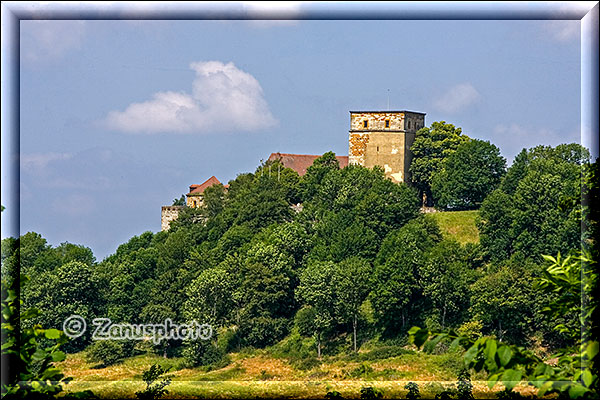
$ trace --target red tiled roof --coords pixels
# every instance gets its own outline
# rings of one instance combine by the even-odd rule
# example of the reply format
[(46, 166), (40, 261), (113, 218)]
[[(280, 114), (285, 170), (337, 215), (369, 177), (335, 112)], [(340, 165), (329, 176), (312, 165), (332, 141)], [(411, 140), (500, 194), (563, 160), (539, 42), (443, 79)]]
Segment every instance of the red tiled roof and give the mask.
[[(320, 155), (291, 154), (277, 152), (279, 153), (272, 153), (269, 157), (268, 161), (274, 161), (280, 159), (284, 167), (290, 168), (297, 172), (301, 177), (305, 174), (307, 170)], [(348, 156), (336, 156), (339, 163), (340, 168), (345, 168), (348, 164)]]
[(190, 192), (187, 194), (202, 194), (206, 188), (207, 188), (214, 185), (221, 185), (221, 183), (215, 176), (211, 176), (210, 178), (203, 183), (199, 185), (198, 184), (190, 185)]

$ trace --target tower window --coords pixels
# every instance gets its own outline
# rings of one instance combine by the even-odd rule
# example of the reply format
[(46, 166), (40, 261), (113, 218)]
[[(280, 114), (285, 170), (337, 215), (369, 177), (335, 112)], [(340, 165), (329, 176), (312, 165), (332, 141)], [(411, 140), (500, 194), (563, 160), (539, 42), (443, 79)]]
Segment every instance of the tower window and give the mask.
[(390, 126), (390, 120), (385, 120), (385, 128), (389, 128)]
[(364, 120), (363, 123), (363, 128), (368, 128), (368, 120)]

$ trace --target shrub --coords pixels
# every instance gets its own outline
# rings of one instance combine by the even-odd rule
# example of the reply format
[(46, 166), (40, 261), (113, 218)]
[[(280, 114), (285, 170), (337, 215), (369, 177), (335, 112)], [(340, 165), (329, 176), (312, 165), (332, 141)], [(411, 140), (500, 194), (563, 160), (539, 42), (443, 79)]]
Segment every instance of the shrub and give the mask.
[(198, 341), (191, 341), (186, 344), (182, 352), (182, 353), (187, 365), (191, 367), (206, 366), (210, 369), (219, 369), (224, 367), (230, 363), (230, 358), (223, 350), (213, 343), (200, 340)]
[(171, 378), (164, 379), (160, 382), (156, 382), (160, 376), (169, 371), (169, 368), (164, 368), (154, 363), (148, 370), (143, 373), (143, 379), (146, 384), (145, 390), (135, 393), (138, 400), (149, 400), (158, 399), (164, 395), (168, 394), (168, 390), (163, 389), (171, 383)]
[(86, 355), (87, 361), (95, 363), (101, 363), (101, 366), (106, 367), (114, 364), (126, 356), (123, 343), (111, 340), (98, 340), (88, 346)]
[(408, 390), (408, 392), (405, 399), (414, 400), (418, 399), (422, 396), (420, 396), (418, 384), (417, 384), (413, 382), (410, 382), (406, 384), (404, 388)]
[(325, 396), (325, 399), (330, 400), (340, 400), (344, 399), (340, 392), (333, 390), (335, 391), (328, 391)]
[(362, 399), (366, 399), (370, 400), (375, 399), (381, 399), (383, 396), (383, 391), (380, 389), (372, 387), (368, 386), (370, 387), (365, 387), (361, 388), (360, 393), (360, 398)]

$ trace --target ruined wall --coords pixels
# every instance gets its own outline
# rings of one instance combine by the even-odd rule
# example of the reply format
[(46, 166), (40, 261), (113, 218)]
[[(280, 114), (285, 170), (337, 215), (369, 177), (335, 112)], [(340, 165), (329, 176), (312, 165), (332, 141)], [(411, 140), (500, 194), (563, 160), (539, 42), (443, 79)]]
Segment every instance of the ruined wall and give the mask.
[(161, 206), (161, 231), (165, 231), (169, 230), (169, 226), (170, 222), (178, 218), (180, 212), (185, 206)]

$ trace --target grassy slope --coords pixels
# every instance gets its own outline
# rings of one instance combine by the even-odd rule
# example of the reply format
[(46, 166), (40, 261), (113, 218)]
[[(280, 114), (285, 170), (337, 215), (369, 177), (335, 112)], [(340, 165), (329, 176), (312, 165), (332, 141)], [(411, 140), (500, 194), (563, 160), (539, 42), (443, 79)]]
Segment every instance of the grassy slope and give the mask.
[(444, 236), (453, 238), (463, 245), (467, 243), (479, 243), (479, 233), (475, 223), (478, 214), (478, 210), (472, 210), (470, 211), (461, 211), (441, 212), (429, 214), (437, 221)]
[[(105, 368), (96, 368), (85, 361), (83, 353), (70, 355), (59, 366), (66, 375), (76, 379), (65, 388), (71, 392), (89, 389), (102, 398), (135, 398), (135, 392), (143, 389), (145, 385), (141, 380), (141, 373), (155, 363), (173, 367), (168, 375), (172, 380), (167, 398), (323, 398), (328, 391), (337, 390), (346, 398), (359, 398), (361, 387), (370, 386), (381, 388), (386, 398), (404, 398), (407, 392), (404, 387), (409, 380), (418, 383), (423, 398), (431, 398), (445, 388), (453, 387), (457, 357), (452, 355), (405, 354), (395, 357), (367, 362), (372, 371), (362, 376), (348, 377), (346, 373), (357, 369), (364, 363), (343, 361), (336, 357), (325, 357), (320, 364), (306, 370), (295, 369), (286, 359), (274, 358), (265, 351), (258, 350), (248, 354), (232, 354), (232, 363), (223, 369), (207, 372), (200, 368), (191, 369), (181, 368), (181, 359), (167, 359), (154, 355), (142, 355), (129, 358), (115, 365)], [(497, 386), (494, 391), (488, 389), (485, 381), (478, 381), (473, 379), (475, 398), (495, 398), (493, 393), (501, 389)], [(526, 388), (523, 393), (532, 394)]]

